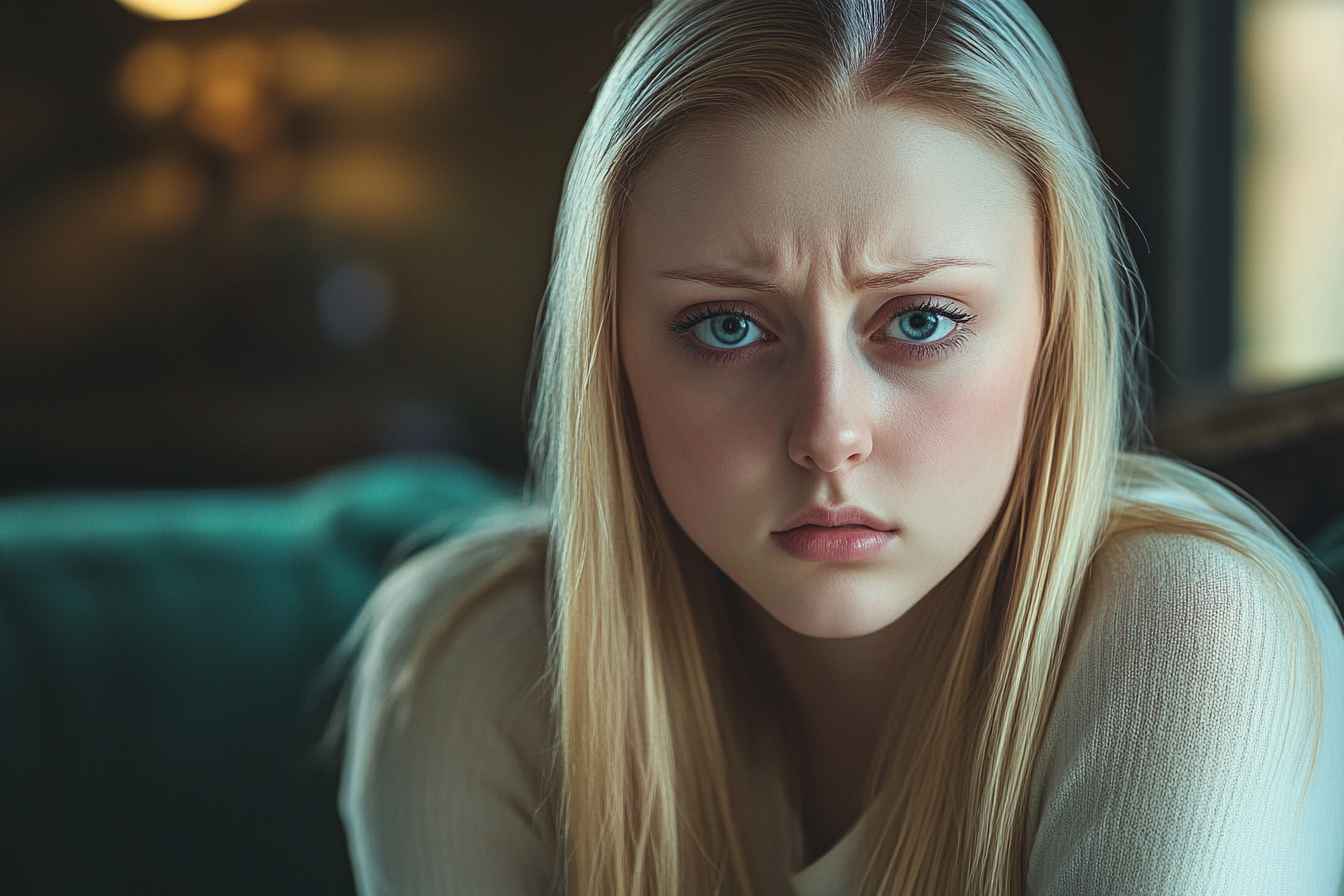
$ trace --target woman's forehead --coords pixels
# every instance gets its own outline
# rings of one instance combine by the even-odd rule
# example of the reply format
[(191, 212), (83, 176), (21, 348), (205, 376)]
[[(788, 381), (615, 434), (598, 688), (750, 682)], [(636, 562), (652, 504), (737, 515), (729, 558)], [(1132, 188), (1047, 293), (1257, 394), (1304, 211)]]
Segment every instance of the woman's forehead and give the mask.
[(784, 267), (825, 247), (843, 266), (862, 266), (866, 260), (887, 263), (939, 257), (1000, 257), (1020, 251), (1019, 230), (1036, 228), (1035, 202), (1029, 185), (1014, 159), (998, 147), (937, 115), (902, 106), (862, 106), (820, 115), (769, 114), (703, 121), (688, 126), (651, 158), (634, 185), (625, 221), (626, 239), (641, 246), (640, 255), (661, 265), (688, 265), (718, 258), (765, 268)]

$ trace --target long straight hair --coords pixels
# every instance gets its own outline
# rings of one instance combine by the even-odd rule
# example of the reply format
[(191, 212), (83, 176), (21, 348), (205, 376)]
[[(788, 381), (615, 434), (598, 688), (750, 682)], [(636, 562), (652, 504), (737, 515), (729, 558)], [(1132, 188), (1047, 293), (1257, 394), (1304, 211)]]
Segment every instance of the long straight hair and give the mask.
[[(1140, 435), (1138, 296), (1115, 202), (1061, 61), (1039, 22), (1021, 0), (660, 0), (636, 27), (601, 87), (568, 168), (536, 350), (532, 458), (536, 489), (550, 507), (550, 684), (554, 693), (556, 810), (566, 885), (574, 895), (761, 893), (765, 885), (744, 783), (750, 765), (780, 744), (769, 735), (779, 689), (744, 660), (752, 646), (720, 576), (673, 522), (653, 484), (618, 356), (615, 251), (629, 192), (651, 154), (696, 119), (764, 113), (813, 115), (866, 103), (903, 105), (941, 116), (1013, 157), (1032, 188), (1041, 225), (1045, 320), (1019, 461), (998, 519), (964, 565), (965, 590), (950, 637), (929, 646), (930, 689), (913, 708), (921, 723), (890, 727), (869, 785), (874, 809), (864, 887), (869, 894), (1020, 893), (1028, 791), (1089, 563), (1106, 534), (1130, 526), (1205, 533), (1251, 556), (1280, 580), (1298, 615), (1311, 663), (1314, 646), (1301, 597), (1313, 583), (1291, 547), (1262, 518), (1207, 479), (1170, 462), (1129, 452)], [(1152, 485), (1195, 495), (1195, 511), (1151, 499)]]

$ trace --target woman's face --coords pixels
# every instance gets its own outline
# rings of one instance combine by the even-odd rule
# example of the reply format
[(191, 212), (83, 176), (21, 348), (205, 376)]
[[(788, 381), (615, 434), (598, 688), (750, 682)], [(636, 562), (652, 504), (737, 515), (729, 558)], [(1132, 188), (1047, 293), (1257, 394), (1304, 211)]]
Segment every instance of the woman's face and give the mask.
[(776, 117), (700, 124), (664, 149), (637, 178), (619, 243), (619, 346), (655, 482), (673, 517), (697, 546), (765, 610), (794, 632), (817, 637), (853, 637), (872, 633), (895, 621), (959, 564), (982, 537), (1003, 502), (1017, 459), (1040, 337), (1043, 305), (1038, 224), (1029, 185), (1010, 157), (938, 117), (907, 108), (870, 106), (824, 118)]

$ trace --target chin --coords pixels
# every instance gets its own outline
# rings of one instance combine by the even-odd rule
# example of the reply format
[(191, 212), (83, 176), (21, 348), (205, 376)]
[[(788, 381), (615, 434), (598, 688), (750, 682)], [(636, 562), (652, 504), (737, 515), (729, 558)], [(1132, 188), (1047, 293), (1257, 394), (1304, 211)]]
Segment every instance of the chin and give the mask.
[(837, 640), (859, 638), (869, 635), (881, 630), (886, 625), (872, 624), (866, 624), (860, 620), (822, 620), (813, 624), (797, 627), (790, 626), (791, 630), (800, 635), (820, 639)]
[(884, 594), (880, 600), (869, 595), (855, 594), (816, 593), (795, 595), (784, 604), (763, 605), (764, 609), (784, 626), (797, 634), (809, 637), (829, 639), (859, 638), (880, 631), (900, 618), (913, 602), (894, 602), (890, 594)]

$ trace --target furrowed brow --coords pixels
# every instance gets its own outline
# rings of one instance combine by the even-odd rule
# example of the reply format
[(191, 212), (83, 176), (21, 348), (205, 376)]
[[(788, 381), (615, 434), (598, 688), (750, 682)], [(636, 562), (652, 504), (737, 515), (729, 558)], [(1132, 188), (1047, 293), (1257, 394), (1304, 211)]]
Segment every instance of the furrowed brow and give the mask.
[[(897, 287), (917, 281), (939, 270), (951, 267), (994, 267), (989, 262), (957, 257), (939, 257), (920, 261), (897, 270), (875, 273), (859, 278), (851, 284), (856, 291)], [(735, 270), (715, 268), (699, 268), (687, 270), (672, 270), (660, 272), (658, 276), (662, 278), (694, 282), (727, 289), (739, 289), (780, 294), (784, 291), (777, 283), (756, 278)]]
[(676, 270), (660, 272), (658, 276), (662, 278), (695, 282), (717, 287), (731, 289), (742, 289), (762, 292), (783, 293), (782, 289), (775, 283), (751, 277), (738, 271), (723, 269), (695, 269), (691, 270)]
[(856, 279), (851, 286), (857, 291), (895, 287), (905, 285), (919, 280), (939, 270), (951, 267), (994, 267), (988, 262), (956, 257), (943, 257), (924, 260), (897, 270), (876, 273)]

